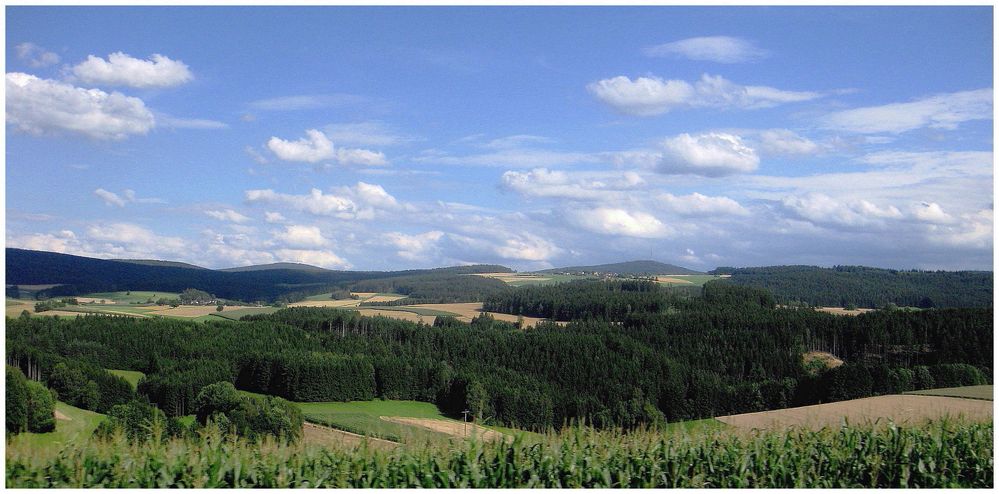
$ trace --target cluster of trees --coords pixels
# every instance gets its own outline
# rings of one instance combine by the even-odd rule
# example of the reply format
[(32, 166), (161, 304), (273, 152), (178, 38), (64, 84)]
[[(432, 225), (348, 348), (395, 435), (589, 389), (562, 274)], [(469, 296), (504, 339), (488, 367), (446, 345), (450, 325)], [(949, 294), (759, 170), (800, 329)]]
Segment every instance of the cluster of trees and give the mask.
[(40, 383), (27, 379), (20, 369), (7, 365), (6, 370), (5, 388), (6, 408), (6, 433), (16, 434), (27, 431), (32, 432), (48, 432), (55, 429), (54, 407), (56, 399), (52, 392)]
[[(631, 427), (643, 423), (684, 420), (807, 404), (927, 385), (992, 381), (992, 310), (987, 308), (916, 311), (878, 311), (853, 317), (834, 316), (807, 309), (778, 308), (765, 291), (723, 283), (707, 283), (702, 297), (683, 296), (636, 282), (616, 282), (607, 285), (567, 284), (529, 293), (558, 300), (560, 287), (591, 301), (657, 297), (669, 303), (614, 313), (584, 305), (568, 315), (584, 317), (563, 327), (549, 322), (524, 331), (486, 317), (469, 324), (443, 317), (433, 326), (325, 308), (293, 308), (232, 322), (197, 323), (174, 320), (146, 320), (95, 316), (66, 320), (8, 320), (7, 338), (8, 360), (45, 377), (62, 358), (87, 359), (97, 367), (141, 370), (147, 373), (138, 390), (170, 416), (196, 413), (199, 393), (218, 381), (296, 401), (386, 398), (435, 402), (449, 415), (470, 409), (477, 418), (534, 429), (560, 426), (567, 421), (584, 418), (594, 425)], [(809, 367), (801, 356), (808, 351), (828, 351), (849, 362), (835, 371)]]
[(259, 397), (240, 394), (230, 382), (217, 382), (204, 387), (198, 395), (195, 404), (195, 412), (198, 423), (202, 425), (215, 424), (224, 432), (232, 433), (251, 440), (256, 440), (268, 435), (291, 441), (301, 438), (303, 418), (301, 411), (286, 400), (270, 396)]
[(497, 279), (463, 273), (457, 273), (450, 269), (445, 270), (431, 270), (429, 273), (388, 278), (367, 280), (355, 283), (350, 287), (353, 292), (372, 292), (395, 293), (407, 295), (407, 298), (393, 303), (380, 302), (374, 303), (364, 303), (360, 305), (391, 305), (421, 303), (447, 303), (478, 302), (496, 293), (504, 291), (507, 287), (506, 283)]
[(699, 292), (699, 287), (669, 288), (651, 281), (610, 281), (580, 280), (561, 284), (510, 288), (486, 297), (482, 308), (487, 311), (529, 316), (563, 321), (587, 319), (620, 320), (632, 313), (644, 312), (659, 313), (677, 306), (684, 299)]
[(35, 305), (35, 312), (42, 312), (56, 309), (70, 305), (78, 305), (77, 299), (73, 298), (64, 298), (59, 300), (53, 299), (37, 302)]
[(993, 307), (993, 273), (989, 271), (906, 271), (854, 266), (837, 266), (829, 269), (812, 266), (773, 266), (749, 268), (718, 268), (710, 274), (730, 274), (732, 283), (763, 288), (770, 290), (781, 304), (804, 303), (816, 306), (854, 306), (872, 308), (880, 308), (889, 304), (925, 308), (968, 307)]

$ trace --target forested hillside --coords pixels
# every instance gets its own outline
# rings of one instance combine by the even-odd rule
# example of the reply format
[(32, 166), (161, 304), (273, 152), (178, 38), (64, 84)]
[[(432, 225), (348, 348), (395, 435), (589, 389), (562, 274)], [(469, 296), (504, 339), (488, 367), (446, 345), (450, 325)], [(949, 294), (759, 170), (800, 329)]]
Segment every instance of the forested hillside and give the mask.
[(675, 265), (649, 260), (641, 260), (637, 261), (632, 261), (616, 263), (584, 266), (571, 266), (538, 271), (538, 273), (591, 273), (595, 272), (600, 273), (612, 273), (626, 275), (654, 275), (658, 274), (665, 275), (679, 275), (702, 274), (702, 273)]
[[(191, 414), (194, 400), (205, 386), (224, 380), (240, 388), (302, 401), (346, 401), (379, 397), (434, 402), (448, 415), (470, 409), (477, 418), (534, 429), (560, 426), (578, 418), (600, 427), (694, 419), (922, 388), (977, 384), (992, 380), (992, 309), (959, 309), (916, 311), (880, 311), (855, 317), (839, 317), (810, 310), (776, 308), (765, 291), (726, 284), (708, 284), (702, 297), (670, 297), (668, 306), (639, 307), (616, 321), (597, 317), (584, 305), (575, 314), (588, 319), (561, 326), (546, 323), (525, 331), (483, 316), (468, 324), (442, 317), (432, 326), (329, 309), (295, 308), (233, 322), (199, 323), (91, 316), (71, 320), (39, 317), (7, 320), (7, 362), (50, 384), (60, 362), (85, 376), (62, 381), (116, 391), (121, 385), (100, 375), (102, 367), (146, 372), (137, 389), (170, 416)], [(805, 361), (802, 354), (813, 349), (830, 352), (846, 361), (846, 365), (830, 370)], [(114, 402), (106, 398), (92, 407), (107, 407)], [(129, 399), (123, 388), (119, 400)], [(75, 387), (66, 385), (67, 397)]]
[(923, 308), (938, 307), (993, 307), (993, 273), (989, 271), (903, 271), (855, 266), (838, 266), (830, 269), (811, 266), (773, 266), (750, 268), (718, 268), (710, 274), (731, 274), (731, 283), (768, 289), (773, 293), (779, 303), (803, 302), (815, 306), (833, 306), (844, 307), (850, 305), (861, 307), (876, 308), (891, 304)]

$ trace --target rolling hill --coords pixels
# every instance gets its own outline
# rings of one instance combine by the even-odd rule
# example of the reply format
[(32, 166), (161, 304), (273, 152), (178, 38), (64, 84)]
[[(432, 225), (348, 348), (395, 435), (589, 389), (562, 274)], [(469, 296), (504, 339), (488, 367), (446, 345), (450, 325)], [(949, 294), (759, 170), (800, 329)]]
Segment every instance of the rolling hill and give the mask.
[(703, 273), (674, 265), (650, 260), (638, 260), (634, 261), (606, 264), (585, 266), (575, 266), (556, 268), (536, 272), (538, 273), (573, 273), (584, 272), (591, 273), (595, 272), (600, 273), (613, 273), (627, 275), (684, 275), (703, 274)]
[(302, 263), (281, 262), (258, 265), (243, 266), (220, 269), (217, 271), (228, 272), (240, 272), (278, 270), (276, 269), (303, 271), (307, 272), (324, 273), (333, 271), (323, 268)]

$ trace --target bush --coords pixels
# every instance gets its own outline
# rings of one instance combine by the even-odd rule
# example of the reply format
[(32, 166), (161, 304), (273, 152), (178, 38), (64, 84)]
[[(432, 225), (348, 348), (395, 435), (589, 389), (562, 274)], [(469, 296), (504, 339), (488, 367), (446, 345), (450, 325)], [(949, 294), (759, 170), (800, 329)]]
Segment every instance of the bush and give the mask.
[(28, 412), (29, 392), (27, 386), (27, 380), (23, 373), (17, 367), (6, 366), (5, 408), (6, 418), (6, 432), (15, 434), (26, 431), (28, 422)]
[(240, 394), (230, 382), (220, 382), (203, 387), (196, 400), (197, 419), (200, 424), (205, 425), (212, 422), (224, 430), (252, 440), (257, 440), (266, 435), (270, 435), (288, 440), (296, 440), (301, 436), (303, 419), (299, 409), (284, 399), (272, 397), (253, 397)]
[(95, 433), (98, 437), (107, 438), (113, 436), (115, 430), (122, 430), (130, 440), (148, 440), (158, 433), (161, 439), (180, 436), (182, 432), (182, 426), (174, 419), (167, 418), (162, 411), (150, 403), (137, 400), (133, 400), (125, 404), (114, 405), (108, 412), (106, 419), (100, 423)]
[(55, 399), (51, 391), (40, 383), (33, 381), (27, 381), (28, 399), (28, 406), (27, 429), (30, 432), (40, 433), (54, 431), (56, 426), (54, 414), (55, 404)]

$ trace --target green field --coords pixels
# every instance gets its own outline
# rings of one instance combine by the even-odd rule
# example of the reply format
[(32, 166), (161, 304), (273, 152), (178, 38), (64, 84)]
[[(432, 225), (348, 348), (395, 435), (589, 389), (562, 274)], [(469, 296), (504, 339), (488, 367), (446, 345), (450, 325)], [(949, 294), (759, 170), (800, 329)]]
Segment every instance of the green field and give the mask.
[(403, 306), (365, 306), (356, 308), (352, 307), (345, 308), (345, 310), (367, 309), (389, 311), (411, 312), (423, 316), (453, 316), (458, 317), (460, 315), (450, 312), (421, 307)]
[[(688, 281), (693, 285), (698, 286), (702, 286), (706, 283), (713, 280), (720, 279), (720, 276), (710, 275), (668, 275), (668, 277)], [(686, 284), (674, 284), (678, 286), (682, 286)], [(663, 284), (668, 284), (668, 282), (663, 282)]]
[(120, 291), (118, 292), (102, 292), (92, 293), (79, 296), (86, 298), (102, 299), (119, 303), (146, 303), (151, 297), (154, 301), (161, 298), (174, 299), (179, 297), (180, 293), (147, 291)]
[(136, 389), (139, 380), (146, 375), (139, 371), (120, 370), (112, 369), (108, 369), (108, 372), (114, 375), (122, 377), (126, 379), (131, 385), (133, 389)]
[(979, 385), (977, 386), (971, 386), (948, 388), (940, 388), (907, 392), (902, 394), (926, 395), (975, 399), (993, 401), (993, 385)]
[(238, 320), (242, 317), (247, 315), (266, 314), (270, 314), (280, 309), (273, 307), (252, 307), (248, 308), (231, 310), (225, 309), (221, 312), (217, 312), (204, 316), (194, 318), (194, 320), (199, 321), (225, 319), (234, 320)]
[(11, 437), (7, 443), (8, 449), (33, 448), (59, 448), (65, 445), (80, 444), (87, 442), (105, 416), (98, 413), (74, 407), (57, 400), (55, 410), (71, 420), (56, 419), (56, 428), (53, 432), (41, 433), (35, 433), (25, 432)]

